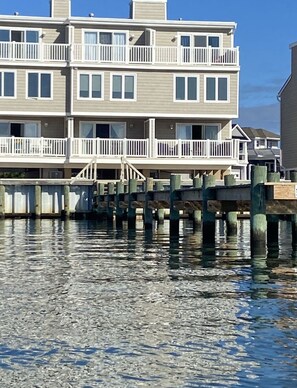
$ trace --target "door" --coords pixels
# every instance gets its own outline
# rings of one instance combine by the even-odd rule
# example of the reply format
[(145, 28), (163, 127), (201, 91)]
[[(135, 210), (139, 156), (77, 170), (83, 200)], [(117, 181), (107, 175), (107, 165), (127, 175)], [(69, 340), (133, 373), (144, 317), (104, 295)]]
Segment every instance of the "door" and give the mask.
[(181, 40), (182, 56), (182, 62), (186, 63), (191, 61), (191, 51), (190, 47), (191, 43), (190, 36), (181, 36)]

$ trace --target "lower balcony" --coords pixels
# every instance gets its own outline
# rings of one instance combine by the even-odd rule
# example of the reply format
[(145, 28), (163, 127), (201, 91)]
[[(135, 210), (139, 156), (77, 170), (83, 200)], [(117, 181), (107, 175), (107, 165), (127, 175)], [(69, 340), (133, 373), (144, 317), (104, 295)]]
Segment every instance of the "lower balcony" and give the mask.
[(155, 165), (169, 166), (188, 165), (199, 167), (201, 165), (230, 165), (247, 163), (247, 153), (241, 150), (239, 140), (193, 140), (173, 139), (169, 140), (155, 139), (112, 139), (94, 138), (90, 139), (84, 138), (36, 138), (14, 137), (0, 137), (0, 163), (8, 165), (20, 163), (33, 164), (43, 166), (47, 164), (73, 164), (82, 166), (89, 162), (92, 158), (97, 157), (97, 161), (102, 165), (112, 165), (116, 167), (120, 162), (122, 157), (128, 158), (133, 163), (146, 166)]

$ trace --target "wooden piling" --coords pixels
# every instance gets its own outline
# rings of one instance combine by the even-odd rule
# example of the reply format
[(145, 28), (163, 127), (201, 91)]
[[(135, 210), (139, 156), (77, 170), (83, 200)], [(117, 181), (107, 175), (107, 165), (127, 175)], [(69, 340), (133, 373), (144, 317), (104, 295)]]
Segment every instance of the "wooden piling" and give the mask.
[(4, 219), (5, 217), (5, 187), (4, 185), (0, 185), (0, 219)]
[[(158, 225), (164, 224), (165, 214), (165, 210), (163, 209), (159, 209), (158, 208), (156, 216), (157, 214), (156, 220), (157, 218)], [(162, 182), (161, 181), (157, 181), (156, 184), (156, 191), (162, 191), (164, 190), (164, 186)]]
[[(194, 230), (198, 230), (201, 229), (202, 214), (201, 210), (194, 210), (193, 213), (193, 226)], [(193, 187), (195, 188), (202, 189), (202, 178), (198, 177), (197, 177), (193, 179)]]
[(64, 208), (62, 212), (62, 218), (64, 219), (68, 219), (70, 216), (70, 187), (69, 185), (65, 185), (64, 188)]
[(203, 203), (202, 226), (202, 240), (203, 244), (213, 244), (215, 241), (215, 223), (216, 217), (214, 212), (209, 212), (208, 209), (208, 203), (207, 205), (208, 200), (215, 200), (215, 191), (211, 189), (215, 186), (215, 176), (211, 175), (203, 175)]
[(41, 216), (42, 207), (42, 203), (41, 186), (40, 185), (36, 185), (35, 188), (35, 209), (34, 218), (40, 218)]
[(179, 175), (172, 174), (170, 177), (170, 235), (173, 236), (178, 236), (179, 234), (179, 221), (180, 217), (179, 210), (174, 208), (174, 201), (178, 199), (177, 197), (176, 190), (180, 189), (181, 185), (181, 176)]
[(116, 226), (122, 226), (122, 224), (124, 216), (124, 210), (121, 206), (120, 208), (120, 198), (121, 196), (124, 192), (124, 183), (120, 181), (116, 183)]
[(252, 166), (251, 173), (251, 204), (250, 219), (250, 235), (251, 253), (253, 257), (258, 256), (262, 256), (266, 254), (266, 244), (267, 222), (266, 216), (265, 193), (265, 188), (264, 184), (267, 180), (267, 168), (264, 166)]
[(151, 198), (150, 192), (153, 191), (154, 185), (154, 183), (153, 178), (147, 178), (145, 184), (145, 198), (144, 217), (144, 221), (145, 229), (152, 229), (153, 225), (153, 212), (151, 208), (149, 208), (149, 201)]
[(113, 221), (114, 209), (112, 202), (111, 204), (115, 191), (115, 186), (113, 182), (109, 182), (111, 183), (108, 183), (108, 193), (107, 204), (107, 219), (110, 223), (111, 222)]
[[(269, 251), (274, 250), (272, 251), (277, 251), (279, 248), (279, 216), (277, 215), (267, 215), (267, 246)], [(280, 173), (276, 172), (269, 172), (267, 175), (267, 181), (270, 182), (280, 182)]]
[[(227, 235), (228, 237), (232, 237), (237, 236), (237, 212), (227, 212), (226, 215), (226, 227)], [(234, 175), (228, 175), (224, 176), (224, 182), (225, 186), (234, 186), (236, 185), (236, 181)]]
[[(292, 240), (292, 247), (294, 251), (297, 251), (297, 214), (292, 214), (291, 217), (291, 222)], [(295, 171), (291, 171), (290, 174), (290, 178), (291, 182), (297, 182), (297, 172)]]
[(128, 191), (129, 195), (128, 208), (127, 221), (128, 219), (128, 229), (135, 229), (136, 227), (136, 208), (132, 206), (134, 199), (135, 194), (137, 191), (137, 180), (135, 179), (130, 179), (128, 183)]

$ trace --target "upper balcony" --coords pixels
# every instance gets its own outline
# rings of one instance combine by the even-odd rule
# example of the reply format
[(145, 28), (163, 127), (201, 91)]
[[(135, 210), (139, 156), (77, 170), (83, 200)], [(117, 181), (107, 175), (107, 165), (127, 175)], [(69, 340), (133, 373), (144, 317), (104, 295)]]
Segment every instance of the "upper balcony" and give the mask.
[(190, 47), (178, 47), (125, 45), (83, 44), (57, 44), (10, 42), (0, 42), (0, 62), (9, 62), (7, 61), (41, 63), (63, 62), (87, 64), (97, 65), (104, 64), (130, 65), (128, 64), (156, 65), (165, 66), (171, 65), (186, 66), (239, 66), (239, 48)]

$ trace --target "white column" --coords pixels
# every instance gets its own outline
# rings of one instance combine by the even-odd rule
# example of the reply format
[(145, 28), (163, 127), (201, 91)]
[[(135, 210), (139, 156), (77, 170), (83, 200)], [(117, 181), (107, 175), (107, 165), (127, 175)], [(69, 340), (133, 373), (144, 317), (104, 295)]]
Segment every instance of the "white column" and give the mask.
[(67, 119), (67, 137), (69, 138), (73, 138), (74, 136), (74, 119), (71, 117)]
[(154, 118), (150, 118), (149, 121), (149, 135), (150, 153), (150, 157), (156, 157), (156, 153), (157, 151), (155, 148), (155, 120)]

